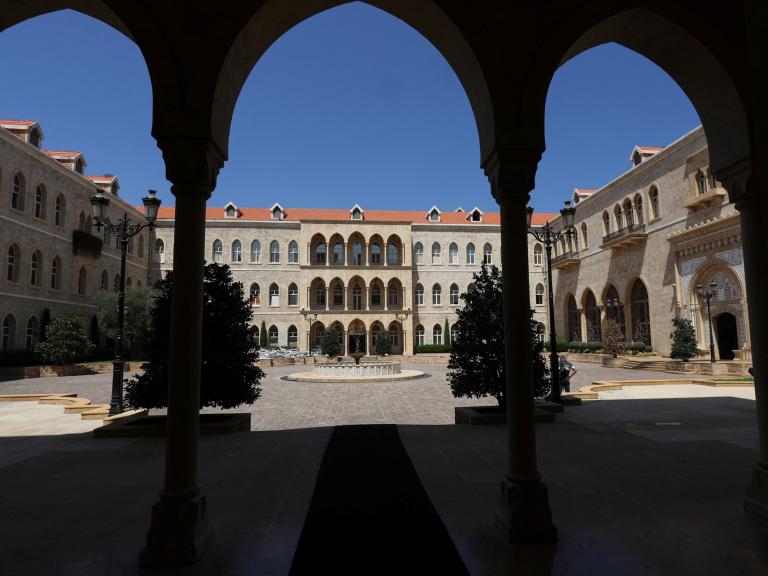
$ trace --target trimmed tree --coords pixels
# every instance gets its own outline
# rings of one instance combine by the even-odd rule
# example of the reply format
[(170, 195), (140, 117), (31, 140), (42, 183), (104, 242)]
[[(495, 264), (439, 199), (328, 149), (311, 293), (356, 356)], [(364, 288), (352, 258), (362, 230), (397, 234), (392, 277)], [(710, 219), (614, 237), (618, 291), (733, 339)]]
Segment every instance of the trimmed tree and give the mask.
[(446, 346), (450, 349), (452, 344), (451, 337), (451, 332), (449, 324), (447, 317), (444, 324), (444, 331), (443, 329), (445, 341), (444, 342)]
[(261, 324), (259, 335), (259, 348), (268, 348), (268, 337), (266, 325), (264, 319)]
[(673, 318), (674, 331), (669, 335), (672, 339), (671, 357), (686, 362), (691, 358), (698, 354), (698, 349), (694, 329), (691, 321), (686, 318)]
[[(125, 298), (124, 337), (125, 357), (131, 359), (144, 359), (148, 357), (147, 343), (151, 340), (152, 320), (152, 311), (158, 294), (156, 289), (147, 287), (132, 286), (126, 287)], [(117, 335), (118, 313), (118, 293), (113, 291), (101, 290), (95, 294), (96, 316), (99, 330), (109, 338), (114, 339)]]
[(612, 318), (605, 318), (602, 324), (602, 340), (604, 353), (615, 358), (623, 350), (624, 342), (622, 327)]
[(321, 342), (321, 353), (327, 356), (339, 356), (341, 353), (341, 346), (339, 341), (341, 337), (340, 331), (336, 327), (331, 327), (324, 331)]
[(376, 339), (375, 352), (380, 356), (391, 354), (392, 350), (392, 340), (388, 331), (383, 329), (378, 335)]
[[(506, 387), (504, 367), (504, 346), (502, 282), (501, 272), (496, 266), (483, 264), (480, 271), (472, 275), (475, 289), (461, 295), (465, 305), (457, 310), (458, 319), (454, 326), (456, 334), (450, 353), (448, 378), (454, 397), (476, 398), (494, 396), (501, 408), (506, 408), (505, 397)], [(549, 373), (541, 353), (544, 345), (536, 338), (536, 323), (533, 319), (533, 310), (530, 310), (530, 320), (527, 327), (529, 334), (529, 346), (533, 368), (534, 396), (546, 396), (549, 384)]]
[[(265, 374), (255, 363), (258, 357), (258, 348), (253, 340), (251, 326), (252, 311), (240, 282), (233, 282), (231, 271), (227, 265), (208, 264), (204, 267), (201, 385), (200, 406), (231, 408), (244, 404), (252, 404), (260, 395), (259, 381)], [(159, 293), (152, 317), (153, 331), (149, 346), (150, 360), (142, 365), (143, 373), (126, 384), (126, 401), (132, 408), (161, 408), (167, 406), (171, 305), (174, 279), (173, 272), (169, 272), (157, 285)]]
[(86, 356), (94, 350), (95, 346), (89, 342), (85, 332), (80, 323), (79, 318), (73, 315), (59, 316), (50, 321), (47, 329), (46, 340), (35, 345), (34, 351), (43, 362), (51, 364), (62, 364), (75, 362)]

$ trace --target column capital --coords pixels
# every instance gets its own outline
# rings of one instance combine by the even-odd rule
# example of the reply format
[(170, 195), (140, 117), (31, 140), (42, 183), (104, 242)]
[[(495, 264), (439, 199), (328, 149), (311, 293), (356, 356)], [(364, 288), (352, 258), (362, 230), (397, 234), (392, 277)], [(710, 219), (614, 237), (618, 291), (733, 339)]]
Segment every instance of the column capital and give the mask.
[(200, 194), (208, 198), (215, 188), (218, 174), (223, 165), (226, 158), (224, 154), (212, 140), (199, 139), (180, 139), (158, 140), (158, 146), (162, 151), (166, 169), (166, 176), (172, 183), (172, 191), (174, 195), (183, 194)]
[(739, 205), (757, 199), (757, 195), (751, 185), (751, 166), (750, 159), (746, 158), (734, 163), (727, 167), (720, 169), (716, 172), (716, 176), (728, 193), (730, 202), (736, 204), (737, 209), (741, 209)]
[(535, 185), (535, 176), (538, 163), (541, 157), (541, 152), (538, 148), (522, 146), (517, 147), (507, 146), (494, 149), (484, 162), (483, 169), (491, 185), (491, 192), (499, 205), (512, 198), (528, 200), (528, 195)]

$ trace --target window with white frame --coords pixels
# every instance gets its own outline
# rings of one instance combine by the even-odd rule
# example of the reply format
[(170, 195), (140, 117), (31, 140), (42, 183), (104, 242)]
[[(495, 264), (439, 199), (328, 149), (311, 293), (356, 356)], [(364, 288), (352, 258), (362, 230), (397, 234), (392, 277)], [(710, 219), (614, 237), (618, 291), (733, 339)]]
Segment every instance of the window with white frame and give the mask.
[(279, 287), (274, 283), (269, 287), (270, 303), (269, 301), (270, 306), (279, 306)]
[(273, 325), (271, 325), (268, 330), (268, 342), (270, 346), (278, 346), (278, 341), (279, 335), (277, 327)]
[(458, 247), (456, 243), (451, 243), (449, 247), (449, 264), (458, 264)]
[(40, 286), (40, 269), (42, 265), (42, 256), (39, 251), (34, 251), (31, 258), (30, 265), (30, 286)]
[(250, 250), (251, 254), (250, 257), (252, 263), (260, 263), (261, 259), (261, 246), (259, 240), (253, 240), (251, 244)]
[(492, 247), (490, 243), (485, 243), (483, 250), (483, 260), (484, 264), (491, 265), (492, 263)]
[(424, 303), (424, 290), (422, 285), (420, 284), (419, 283), (416, 287), (415, 292), (415, 296), (416, 304), (419, 305), (423, 305)]
[(249, 298), (253, 306), (254, 305), (260, 305), (260, 287), (258, 283), (251, 283), (249, 291)]
[(298, 299), (298, 289), (296, 284), (293, 283), (289, 285), (289, 290), (288, 294), (289, 298), (289, 303), (288, 301), (289, 306), (296, 306), (299, 304)]
[(432, 291), (432, 304), (435, 305), (440, 305), (441, 303), (441, 286), (438, 284), (434, 284)]
[(538, 305), (543, 305), (544, 301), (544, 289), (543, 285), (539, 283), (539, 284), (536, 285), (535, 292), (535, 304)]
[(58, 226), (63, 226), (64, 222), (64, 213), (65, 201), (62, 195), (60, 194), (56, 197), (55, 204), (54, 223)]
[(18, 173), (13, 176), (11, 207), (17, 210), (24, 211), (24, 177)]
[(155, 263), (165, 263), (165, 250), (164, 243), (162, 239), (156, 239), (155, 244)]
[(468, 243), (466, 250), (466, 263), (470, 265), (475, 265), (475, 247), (473, 243)]
[(240, 240), (235, 240), (232, 245), (231, 254), (231, 259), (233, 263), (238, 263), (242, 262), (242, 246)]
[(538, 265), (538, 266), (542, 265), (543, 261), (543, 247), (539, 244), (534, 245), (534, 265)]
[(289, 244), (289, 263), (298, 264), (299, 260), (299, 256), (298, 243), (295, 241), (291, 241)]
[(459, 290), (457, 285), (456, 284), (452, 284), (450, 288), (450, 304), (453, 305), (458, 305), (459, 303)]
[(38, 219), (45, 220), (46, 191), (43, 185), (38, 185), (35, 192), (34, 217)]
[(419, 242), (417, 242), (414, 247), (414, 259), (416, 264), (424, 264), (423, 257), (423, 245)]
[(52, 259), (51, 264), (50, 285), (51, 289), (59, 290), (60, 286), (61, 262), (58, 256), (57, 256)]
[(439, 264), (441, 257), (441, 247), (439, 243), (435, 242), (432, 246), (432, 264)]
[(279, 241), (273, 240), (270, 245), (270, 263), (279, 263), (280, 259), (280, 252)]
[(416, 342), (417, 346), (423, 346), (424, 344), (424, 337), (425, 333), (424, 329), (422, 325), (418, 325), (416, 328), (415, 332), (416, 336)]
[(214, 263), (221, 263), (223, 260), (223, 245), (221, 241), (217, 239), (213, 242), (212, 249), (212, 259)]
[(443, 333), (442, 328), (439, 324), (435, 324), (433, 328), (433, 344), (438, 345), (443, 345)]
[(295, 348), (298, 346), (298, 333), (297, 329), (294, 325), (290, 325), (288, 329), (287, 335), (287, 343), (288, 347)]

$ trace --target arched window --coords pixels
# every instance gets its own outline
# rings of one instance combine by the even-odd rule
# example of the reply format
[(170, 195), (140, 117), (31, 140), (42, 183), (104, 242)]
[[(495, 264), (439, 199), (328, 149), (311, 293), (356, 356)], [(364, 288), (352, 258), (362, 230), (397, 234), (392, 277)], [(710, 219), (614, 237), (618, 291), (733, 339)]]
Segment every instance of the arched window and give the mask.
[(287, 343), (288, 347), (292, 348), (296, 348), (298, 345), (298, 333), (297, 329), (294, 325), (290, 325), (288, 329), (287, 336)]
[(288, 302), (289, 306), (296, 306), (299, 304), (298, 299), (298, 289), (296, 283), (291, 283), (288, 290), (289, 300)]
[(586, 319), (587, 331), (586, 340), (592, 342), (599, 342), (602, 340), (601, 323), (601, 314), (600, 310), (597, 306), (595, 297), (591, 290), (588, 290), (586, 296), (583, 301), (584, 303), (584, 312)]
[(588, 248), (588, 244), (587, 225), (584, 221), (581, 225), (581, 231), (582, 245), (583, 249), (587, 249)]
[(544, 305), (544, 286), (540, 283), (535, 286), (535, 305)]
[(607, 211), (604, 211), (602, 217), (603, 220), (604, 236), (608, 236), (610, 234), (611, 230), (610, 223), (610, 219), (609, 215)]
[(614, 208), (614, 213), (617, 232), (624, 228), (623, 211), (621, 207), (617, 204)]
[(143, 260), (144, 254), (144, 236), (140, 234), (138, 241), (138, 257)]
[(24, 209), (25, 181), (23, 175), (19, 173), (16, 173), (13, 178), (11, 205), (12, 209), (23, 211)]
[(439, 243), (435, 242), (432, 246), (432, 264), (439, 264), (441, 259), (441, 247)]
[(101, 274), (100, 281), (100, 290), (104, 290), (104, 291), (108, 290), (108, 274), (107, 270), (103, 270)]
[(161, 239), (156, 239), (154, 246), (154, 259), (155, 263), (165, 263), (165, 254), (164, 241)]
[(326, 288), (325, 283), (320, 279), (315, 286), (315, 304), (325, 307), (326, 303)]
[(581, 331), (580, 317), (575, 298), (573, 295), (569, 295), (566, 305), (567, 315), (566, 319), (567, 323), (567, 337), (569, 342), (580, 341), (582, 340)]
[(42, 184), (37, 186), (35, 193), (34, 217), (41, 220), (45, 220), (46, 216), (46, 202), (47, 196), (45, 188)]
[(61, 265), (61, 259), (57, 256), (52, 259), (51, 263), (50, 276), (50, 287), (57, 290), (60, 289)]
[(387, 302), (389, 307), (398, 306), (400, 303), (400, 285), (395, 281), (393, 280), (389, 282), (387, 289)]
[(541, 250), (543, 250), (541, 245), (537, 243), (534, 247), (534, 265), (542, 265), (543, 259), (543, 255), (542, 257), (543, 251)]
[(453, 283), (450, 287), (450, 304), (453, 305), (458, 305), (459, 303), (459, 290), (457, 285)]
[(36, 317), (32, 315), (28, 321), (26, 331), (26, 350), (32, 350), (37, 343), (39, 339), (39, 323)]
[(261, 246), (259, 240), (253, 240), (250, 247), (250, 257), (251, 263), (260, 263), (261, 259)]
[(650, 199), (651, 211), (651, 217), (654, 219), (659, 217), (660, 215), (659, 192), (657, 187), (653, 186), (650, 190), (649, 195)]
[(571, 230), (571, 234), (568, 238), (569, 251), (578, 252), (579, 248), (579, 240), (578, 233), (575, 227)]
[(637, 342), (642, 342), (648, 346), (651, 346), (651, 333), (648, 292), (643, 282), (638, 278), (632, 287), (630, 299), (631, 303), (632, 341)]
[(214, 263), (221, 263), (223, 259), (223, 246), (220, 240), (216, 239), (213, 243), (212, 248), (212, 259)]
[(451, 243), (449, 246), (449, 264), (458, 264), (458, 247), (456, 243)]
[(387, 247), (387, 265), (394, 266), (400, 264), (400, 251), (398, 246), (394, 243), (390, 242)]
[(381, 245), (377, 242), (373, 242), (370, 247), (371, 251), (370, 256), (371, 265), (379, 265), (382, 263), (381, 254)]
[(696, 175), (696, 184), (698, 193), (701, 197), (707, 193), (707, 178), (703, 171), (699, 170)]
[(15, 244), (11, 244), (8, 249), (7, 255), (6, 278), (9, 281), (14, 282), (18, 282), (20, 263), (20, 248)]
[(115, 274), (113, 281), (113, 291), (118, 293), (120, 289), (121, 279), (119, 272), (118, 274)]
[(236, 240), (232, 243), (231, 252), (231, 261), (234, 263), (238, 263), (242, 262), (242, 246), (240, 240)]
[(344, 290), (343, 286), (341, 282), (337, 282), (333, 289), (333, 302), (334, 306), (343, 306), (344, 302)]
[(139, 280), (137, 280), (136, 284), (138, 288), (141, 288), (142, 286), (142, 282)]
[(87, 273), (85, 267), (81, 267), (79, 271), (78, 280), (78, 295), (85, 295), (87, 286), (86, 287)]
[(471, 265), (475, 265), (475, 247), (473, 243), (468, 243), (466, 250), (466, 264)]
[(458, 325), (459, 324), (455, 323), (451, 326), (450, 333), (451, 337), (451, 341), (450, 344), (453, 345), (455, 344), (458, 338), (459, 333), (458, 330)]
[(252, 305), (260, 305), (260, 287), (258, 283), (251, 283), (249, 290), (249, 300)]
[(40, 286), (41, 282), (41, 278), (42, 256), (40, 252), (36, 250), (33, 253), (31, 257), (30, 268), (30, 286)]
[(432, 294), (432, 304), (435, 305), (440, 305), (441, 303), (441, 287), (438, 283), (433, 285)]
[(378, 281), (373, 281), (370, 288), (371, 290), (371, 306), (378, 306), (382, 304), (381, 293), (381, 288)]
[(279, 241), (273, 240), (270, 244), (270, 263), (279, 263), (280, 259), (280, 250)]
[(415, 289), (415, 295), (416, 305), (423, 305), (424, 303), (424, 290), (422, 285), (418, 283)]
[(417, 242), (414, 247), (414, 259), (416, 264), (424, 264), (423, 257), (423, 245), (419, 242)]
[(492, 247), (490, 243), (485, 243), (483, 250), (483, 263), (488, 265), (492, 265)]
[(268, 342), (269, 346), (278, 346), (278, 341), (279, 335), (277, 327), (273, 325), (271, 325), (268, 330)]
[(134, 251), (134, 238), (130, 237), (127, 242), (127, 251), (128, 255), (133, 255)]
[(327, 247), (325, 242), (319, 242), (315, 248), (315, 264), (320, 264), (325, 265), (326, 263), (327, 251)]
[(354, 241), (352, 248), (352, 261), (351, 265), (356, 266), (362, 266), (363, 262), (362, 249), (362, 244), (358, 241)]
[(353, 297), (352, 308), (355, 310), (362, 310), (363, 305), (362, 294), (362, 287), (359, 283), (355, 283), (353, 290)]
[(2, 351), (12, 350), (15, 345), (15, 338), (16, 326), (15, 317), (11, 314), (7, 314), (3, 320), (2, 327)]
[(254, 324), (251, 328), (253, 335), (253, 341), (257, 343), (260, 342), (260, 330), (258, 326), (259, 325)]
[(64, 226), (65, 210), (65, 199), (63, 195), (59, 194), (56, 198), (55, 202), (54, 221), (55, 225), (60, 226)]
[(707, 174), (708, 182), (708, 186), (713, 190), (717, 189), (718, 185), (717, 180), (715, 175), (712, 171), (708, 169)]
[(333, 264), (344, 264), (344, 246), (342, 242), (338, 242), (333, 245)]
[(624, 305), (620, 300), (617, 289), (612, 284), (606, 293), (605, 302), (605, 317), (615, 320), (621, 331), (621, 336), (622, 340), (626, 338), (625, 325)]
[(443, 337), (442, 328), (440, 324), (435, 324), (433, 328), (433, 344), (438, 345), (443, 345)]
[(634, 203), (635, 219), (637, 224), (641, 226), (644, 222), (643, 205), (642, 197), (640, 194), (636, 194), (634, 198)]
[(416, 345), (419, 346), (423, 346), (424, 344), (424, 336), (425, 332), (423, 326), (419, 324), (417, 326), (415, 330), (416, 340)]
[(126, 280), (126, 287), (131, 287), (132, 285), (132, 279), (129, 275)]
[(272, 306), (279, 306), (279, 288), (277, 284), (274, 283), (270, 285), (269, 292), (269, 298), (270, 296), (269, 305)]
[(632, 203), (629, 199), (626, 199), (623, 204), (624, 216), (627, 228), (631, 228), (634, 223), (634, 217)]

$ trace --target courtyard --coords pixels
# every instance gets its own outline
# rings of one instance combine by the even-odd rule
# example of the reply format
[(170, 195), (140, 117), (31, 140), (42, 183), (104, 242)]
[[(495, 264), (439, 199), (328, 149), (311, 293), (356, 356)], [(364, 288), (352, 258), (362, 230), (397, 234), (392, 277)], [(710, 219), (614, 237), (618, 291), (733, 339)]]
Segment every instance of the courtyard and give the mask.
[[(642, 386), (601, 394), (602, 399), (567, 408), (554, 424), (539, 424), (536, 430), (541, 469), (559, 531), (558, 545), (524, 550), (505, 544), (492, 523), (499, 481), (506, 470), (506, 426), (453, 426), (453, 405), (488, 404), (488, 400), (453, 400), (442, 364), (417, 364), (429, 377), (408, 382), (359, 384), (308, 384), (281, 380), (296, 367), (269, 367), (261, 398), (251, 407), (253, 433), (201, 437), (200, 468), (215, 531), (215, 544), (195, 566), (177, 570), (179, 574), (288, 574), (313, 493), (315, 480), (334, 425), (394, 423), (422, 483), (471, 574), (765, 574), (766, 567), (760, 555), (767, 528), (742, 512), (742, 501), (752, 465), (758, 454), (754, 396), (752, 388), (706, 388), (698, 386)], [(21, 403), (0, 403), (0, 514), (9, 520), (0, 527), (0, 574), (139, 574), (138, 558), (149, 523), (149, 510), (162, 479), (164, 440), (139, 438), (93, 440), (77, 415), (63, 415), (61, 407)], [(1, 383), (2, 393), (74, 392), (101, 402), (108, 400), (109, 374), (83, 377), (33, 379)], [(658, 378), (669, 374), (578, 364), (574, 388), (596, 380)], [(406, 558), (401, 573), (409, 573)]]

